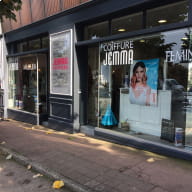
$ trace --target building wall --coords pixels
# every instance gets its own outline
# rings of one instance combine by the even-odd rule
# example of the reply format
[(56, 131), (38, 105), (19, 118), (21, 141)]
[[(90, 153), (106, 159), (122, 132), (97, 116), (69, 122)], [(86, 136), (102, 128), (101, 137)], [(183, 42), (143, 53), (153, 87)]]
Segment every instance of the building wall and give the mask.
[(3, 107), (4, 109), (4, 113), (2, 114), (4, 118), (7, 118), (7, 101), (8, 96), (7, 91), (8, 93), (7, 89), (8, 91), (7, 82), (7, 63), (6, 59), (7, 51), (4, 37), (2, 33), (2, 24), (0, 24), (0, 87), (3, 91), (3, 96), (1, 92), (0, 105), (1, 105), (0, 107)]
[(4, 18), (3, 27), (3, 32), (5, 33), (19, 28), (24, 26), (35, 22), (40, 20), (51, 16), (64, 11), (80, 5), (89, 1), (91, 0), (24, 0), (22, 3), (22, 7), (20, 11), (16, 12), (15, 11), (17, 21), (12, 20)]

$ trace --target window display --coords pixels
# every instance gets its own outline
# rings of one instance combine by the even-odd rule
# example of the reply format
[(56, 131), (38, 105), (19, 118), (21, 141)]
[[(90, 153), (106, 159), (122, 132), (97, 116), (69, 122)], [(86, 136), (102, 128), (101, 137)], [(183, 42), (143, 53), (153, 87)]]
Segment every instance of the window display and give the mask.
[(37, 56), (30, 56), (12, 57), (8, 59), (8, 70), (9, 74), (8, 79), (9, 92), (8, 107), (12, 109), (20, 110), (32, 113), (46, 113), (47, 109), (47, 89), (46, 80), (47, 70), (46, 55), (40, 55), (40, 54)]
[[(99, 73), (98, 84), (98, 117), (94, 117), (98, 122), (98, 127), (116, 130), (124, 133), (133, 135), (137, 137), (146, 138), (153, 141), (158, 141), (162, 138), (162, 142), (166, 142), (166, 138), (172, 138), (175, 134), (175, 130), (182, 130), (184, 136), (188, 139), (183, 139), (183, 147), (187, 141), (188, 145), (192, 145), (190, 133), (192, 129), (190, 125), (190, 120), (192, 116), (191, 110), (190, 99), (191, 76), (190, 69), (192, 57), (191, 43), (191, 29), (187, 28), (173, 31), (164, 32), (152, 35), (110, 42), (105, 42), (100, 45), (100, 65), (98, 65)], [(166, 133), (162, 131), (164, 121), (171, 122), (174, 127), (174, 132), (172, 127)], [(161, 137), (162, 134), (173, 134), (169, 137)], [(97, 105), (93, 103), (91, 105)]]

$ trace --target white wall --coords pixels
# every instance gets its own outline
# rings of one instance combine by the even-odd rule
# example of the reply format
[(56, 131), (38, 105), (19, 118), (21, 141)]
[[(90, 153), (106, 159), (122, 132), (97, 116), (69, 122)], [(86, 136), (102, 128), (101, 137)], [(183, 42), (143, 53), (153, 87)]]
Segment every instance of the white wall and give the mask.
[(2, 31), (1, 22), (0, 25), (0, 36), (1, 34), (0, 43), (0, 85), (3, 90), (4, 88), (4, 117), (7, 118), (7, 109), (8, 93), (8, 83), (7, 66), (7, 61), (6, 57), (7, 55), (7, 51), (5, 42), (4, 37)]
[(165, 91), (162, 90), (158, 91), (158, 105), (156, 106), (147, 106), (132, 104), (129, 101), (129, 94), (120, 94), (120, 114), (119, 121), (122, 122), (126, 121), (129, 123), (130, 127), (131, 130), (134, 131), (138, 132), (152, 135), (159, 136), (161, 135), (161, 123), (163, 118), (168, 119), (170, 120), (171, 116), (171, 91)]

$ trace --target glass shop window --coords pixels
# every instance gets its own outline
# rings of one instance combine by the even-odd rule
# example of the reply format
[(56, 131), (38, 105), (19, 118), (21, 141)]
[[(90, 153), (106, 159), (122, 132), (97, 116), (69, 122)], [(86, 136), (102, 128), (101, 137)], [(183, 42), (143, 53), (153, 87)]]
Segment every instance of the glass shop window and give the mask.
[(137, 14), (127, 15), (129, 16), (124, 16), (119, 18), (113, 19), (111, 24), (112, 28), (112, 34), (119, 34), (119, 33), (131, 31), (138, 30), (142, 28), (142, 15), (144, 14), (140, 13), (135, 13)]
[(156, 8), (148, 10), (147, 13), (147, 19), (146, 24), (147, 22), (147, 28), (151, 28), (151, 27), (163, 25), (172, 23), (176, 23), (188, 21), (188, 14), (189, 10), (188, 1), (183, 1), (179, 2)]
[[(137, 137), (174, 146), (175, 144), (175, 135), (177, 129), (182, 130), (182, 136), (179, 141), (183, 149), (187, 146), (192, 146), (192, 88), (192, 47), (191, 43), (192, 37), (192, 32), (191, 28), (187, 28), (177, 30), (169, 31), (147, 36), (101, 43), (99, 52), (100, 64), (98, 74), (98, 84), (92, 84), (93, 88), (98, 89), (98, 99), (89, 99), (90, 105), (94, 110), (98, 110), (97, 113), (92, 112), (92, 122), (97, 122), (97, 126), (102, 128), (111, 129)], [(90, 57), (90, 62), (95, 57)], [(94, 52), (89, 52), (90, 56)]]
[(85, 40), (91, 39), (95, 39), (101, 37), (103, 37), (109, 35), (109, 26), (108, 21), (104, 21), (104, 22), (97, 23), (92, 25), (89, 25), (85, 27)]
[(29, 57), (9, 58), (8, 63), (8, 70), (9, 74), (8, 79), (9, 92), (8, 107), (11, 108), (19, 110), (23, 110), (28, 112), (35, 113), (37, 112), (37, 105), (36, 107), (37, 99), (37, 60), (35, 56), (27, 56)]
[(26, 41), (22, 42), (21, 42), (17, 44), (17, 52), (21, 52), (28, 51), (29, 50), (28, 46), (28, 42)]
[[(12, 109), (20, 110), (29, 112), (42, 114), (47, 112), (47, 54), (39, 54), (35, 56), (30, 56), (12, 57), (8, 59), (8, 85), (9, 89), (8, 96), (8, 107)], [(38, 70), (36, 69), (38, 65)]]
[(16, 44), (16, 48), (15, 52), (18, 53), (27, 51), (31, 51), (43, 48), (48, 48), (49, 46), (49, 38), (48, 36), (44, 36), (40, 38), (31, 39), (31, 40), (22, 41)]
[(42, 48), (48, 48), (49, 46), (49, 37), (44, 37), (41, 39), (42, 43)]
[(41, 41), (39, 37), (38, 39), (30, 40), (29, 43), (29, 50), (34, 50), (42, 48), (41, 47)]

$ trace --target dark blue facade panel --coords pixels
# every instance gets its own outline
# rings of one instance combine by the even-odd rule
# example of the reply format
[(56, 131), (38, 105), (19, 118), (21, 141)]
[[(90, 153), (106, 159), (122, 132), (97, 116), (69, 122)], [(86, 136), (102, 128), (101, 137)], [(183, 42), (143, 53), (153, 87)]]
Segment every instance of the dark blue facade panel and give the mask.
[(66, 119), (68, 120), (72, 120), (72, 104), (68, 104), (56, 103), (51, 103), (51, 116), (53, 116), (61, 118), (64, 120)]
[(37, 123), (37, 116), (36, 114), (26, 113), (22, 111), (18, 111), (9, 109), (7, 110), (8, 116), (8, 118), (23, 122), (30, 123), (36, 125)]

